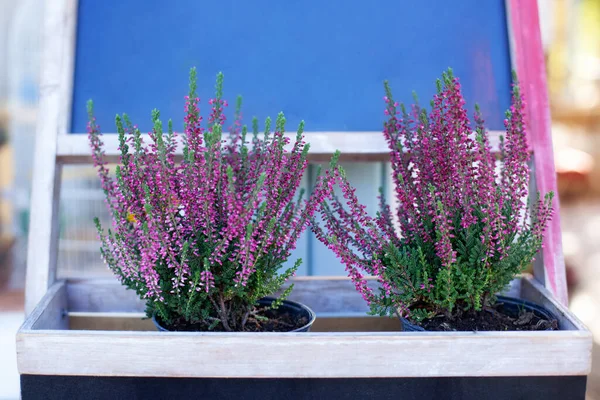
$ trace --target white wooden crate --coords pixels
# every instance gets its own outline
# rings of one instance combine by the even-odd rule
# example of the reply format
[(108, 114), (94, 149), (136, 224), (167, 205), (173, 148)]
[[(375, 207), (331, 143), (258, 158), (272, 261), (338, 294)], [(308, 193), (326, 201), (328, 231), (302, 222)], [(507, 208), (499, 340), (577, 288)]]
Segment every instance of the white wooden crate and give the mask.
[(237, 377), (272, 378), (312, 377), (316, 378), (355, 377), (562, 376), (588, 374), (590, 370), (592, 339), (590, 332), (564, 307), (555, 301), (547, 290), (528, 275), (514, 281), (508, 294), (538, 303), (558, 316), (561, 331), (505, 332), (399, 332), (400, 322), (395, 318), (366, 316), (364, 301), (347, 278), (298, 278), (292, 298), (309, 306), (318, 314), (311, 333), (214, 333), (158, 332), (150, 320), (143, 320), (143, 304), (132, 291), (127, 291), (113, 280), (61, 281), (54, 283), (17, 335), (18, 368), (21, 374), (50, 375), (165, 377)]
[[(89, 163), (91, 159), (86, 137), (69, 134), (77, 2), (73, 0), (56, 0), (46, 8), (44, 62), (35, 156), (27, 276), (26, 311), (29, 315), (17, 336), (18, 365), (21, 374), (40, 375), (223, 377), (406, 377), (479, 376), (557, 376), (586, 375), (590, 371), (592, 336), (565, 307), (567, 296), (560, 239), (560, 223), (556, 217), (548, 230), (545, 250), (534, 268), (535, 277), (520, 278), (513, 282), (511, 294), (547, 307), (559, 317), (561, 330), (537, 332), (492, 332), (420, 333), (398, 332), (396, 320), (364, 316), (365, 304), (347, 279), (298, 278), (293, 298), (308, 304), (317, 312), (318, 318), (312, 333), (194, 333), (149, 331), (148, 321), (141, 321), (141, 301), (114, 281), (56, 281), (57, 221), (61, 173), (63, 164)], [(533, 16), (532, 1), (519, 8), (518, 0), (507, 0), (513, 60), (528, 98), (536, 188), (544, 191), (556, 189), (552, 162), (547, 100), (543, 93), (545, 86), (537, 26), (529, 23)], [(312, 144), (312, 162), (324, 162), (336, 148), (344, 154), (343, 162), (387, 162), (387, 147), (380, 132), (308, 132), (305, 139)], [(114, 161), (118, 155), (116, 137), (106, 135), (108, 157)], [(356, 174), (378, 175), (376, 170), (360, 170)], [(499, 131), (491, 139), (496, 144)]]

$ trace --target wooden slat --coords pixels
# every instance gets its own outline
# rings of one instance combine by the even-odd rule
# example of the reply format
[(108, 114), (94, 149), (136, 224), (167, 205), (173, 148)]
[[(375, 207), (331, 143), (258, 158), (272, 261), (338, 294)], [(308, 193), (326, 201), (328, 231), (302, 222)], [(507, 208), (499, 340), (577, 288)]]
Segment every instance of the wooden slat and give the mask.
[[(381, 133), (377, 132), (305, 132), (305, 141), (311, 145), (309, 157), (311, 161), (328, 161), (336, 150), (340, 150), (347, 160), (360, 161), (376, 161), (388, 158), (387, 152), (387, 145)], [(91, 163), (90, 149), (86, 134), (71, 134), (59, 138), (57, 158), (61, 163)], [(119, 153), (118, 146), (118, 139), (116, 134), (104, 134), (103, 139), (107, 160), (111, 162), (118, 162)], [(291, 139), (290, 149), (295, 139), (296, 133), (287, 133), (286, 136)], [(182, 154), (183, 146), (179, 139), (177, 154)], [(143, 135), (144, 143), (150, 143), (151, 139), (147, 135)]]
[(69, 280), (67, 285), (68, 299), (68, 310), (76, 312), (142, 312), (145, 308), (145, 303), (137, 295), (133, 290), (128, 290), (118, 282), (116, 279)]
[(78, 8), (78, 0), (66, 0), (64, 19), (64, 38), (62, 42), (63, 50), (63, 55), (60, 94), (61, 99), (58, 124), (58, 135), (65, 135), (70, 131), (74, 76), (75, 54), (77, 30)]
[(556, 194), (553, 204), (555, 214), (546, 231), (545, 236), (543, 253), (543, 264), (537, 264), (538, 268), (534, 271), (537, 278), (547, 286), (550, 290), (565, 306), (568, 302), (565, 267), (562, 249), (558, 196), (551, 133), (551, 126), (545, 68), (545, 63), (540, 30), (537, 2), (533, 0), (506, 0), (511, 49), (511, 60), (518, 75), (521, 87), (526, 103), (527, 120), (529, 131), (529, 140), (534, 156), (536, 185), (538, 190), (544, 193), (552, 191)]
[[(56, 320), (62, 317), (54, 312), (64, 290), (61, 282), (54, 285), (40, 306), (17, 334), (19, 372), (23, 374), (118, 376), (239, 377), (420, 377), (453, 376), (522, 376), (585, 375), (590, 371), (592, 336), (563, 306), (549, 298), (550, 293), (531, 277), (526, 277), (514, 285), (511, 292), (518, 290), (529, 300), (536, 300), (569, 322), (560, 324), (576, 330), (524, 332), (448, 332), (438, 333), (382, 332), (393, 328), (394, 319), (363, 317), (351, 312), (340, 318), (324, 311), (316, 313), (323, 321), (312, 333), (187, 333), (181, 332), (57, 330)], [(78, 312), (70, 309), (71, 327), (90, 329), (151, 329), (148, 321), (141, 321), (141, 313), (103, 313)], [(307, 304), (315, 297), (327, 298), (326, 285), (344, 289), (344, 279), (301, 278), (298, 288), (304, 285), (313, 288), (303, 291)], [(119, 287), (105, 283), (95, 288), (93, 282), (74, 282), (72, 288), (80, 284), (79, 291), (85, 286), (92, 292), (102, 286), (104, 296), (111, 296), (108, 286)], [(383, 331), (373, 332), (348, 332), (374, 326)], [(332, 307), (337, 313), (344, 302), (335, 301)], [(102, 302), (88, 304), (98, 308), (108, 306)], [(335, 288), (329, 288), (329, 294), (338, 295)], [(318, 299), (315, 304), (327, 304)]]
[[(128, 290), (115, 279), (80, 279), (78, 280), (69, 280), (66, 286), (68, 297), (67, 309), (70, 313), (103, 314), (109, 313), (114, 316), (121, 316), (132, 313), (139, 317), (145, 308), (144, 302), (132, 291)], [(290, 299), (307, 305), (320, 316), (335, 313), (344, 315), (368, 312), (368, 307), (362, 298), (356, 291), (351, 281), (345, 277), (295, 277), (290, 281), (296, 285)], [(530, 275), (524, 275), (512, 281), (507, 289), (502, 294), (506, 296), (528, 300), (545, 307), (557, 316), (563, 330), (586, 330), (585, 326), (562, 305), (553, 298), (549, 291)], [(368, 278), (371, 288), (378, 288), (378, 283), (373, 277)]]
[(44, 35), (44, 49), (42, 59), (42, 68), (39, 109), (34, 156), (31, 201), (31, 208), (27, 263), (25, 313), (31, 312), (53, 282), (56, 273), (58, 213), (60, 168), (56, 163), (57, 143), (56, 139), (61, 121), (60, 113), (63, 108), (63, 74), (65, 66), (64, 45), (68, 40), (68, 29), (65, 24), (75, 18), (64, 18), (68, 15), (66, 0), (52, 2), (48, 1), (45, 14)]
[(414, 333), (286, 333), (238, 334), (140, 332), (31, 331), (19, 333), (17, 338), (18, 364), (20, 374), (61, 375), (197, 377), (253, 377), (257, 378), (282, 377), (306, 377), (323, 378), (346, 377), (425, 377), (448, 376), (544, 376), (587, 375), (590, 369), (591, 336), (585, 332), (542, 332)]
[(26, 318), (21, 328), (23, 330), (47, 329), (56, 330), (64, 330), (68, 329), (69, 323), (67, 315), (67, 296), (66, 285), (64, 281), (58, 281), (52, 285), (46, 294), (32, 312)]
[[(290, 281), (296, 283), (290, 299), (306, 304), (314, 311), (318, 313), (339, 312), (351, 313), (356, 312), (367, 313), (368, 307), (349, 279), (345, 277), (296, 277)], [(142, 312), (145, 308), (144, 302), (138, 298), (134, 291), (128, 290), (115, 279), (86, 279), (82, 280), (69, 280), (67, 286), (69, 311), (78, 312)], [(371, 278), (372, 286), (377, 287), (377, 282)]]
[[(560, 317), (567, 319), (572, 330), (553, 332), (405, 333), (347, 333), (334, 332), (291, 334), (108, 332), (68, 331), (63, 309), (76, 304), (84, 309), (114, 309), (120, 307), (128, 311), (137, 311), (142, 302), (131, 292), (126, 292), (118, 284), (99, 286), (68, 286), (66, 292), (63, 282), (53, 285), (21, 329), (17, 338), (19, 371), (24, 374), (128, 376), (261, 377), (340, 377), (586, 375), (590, 370), (591, 334), (533, 281), (522, 281), (521, 294), (560, 312)], [(68, 105), (63, 98), (72, 90), (64, 80), (72, 73), (74, 34), (75, 0), (47, 3), (43, 76), (35, 158), (27, 281), (27, 311), (40, 299), (54, 279), (55, 267), (58, 185), (61, 163), (90, 163), (89, 150), (85, 135), (63, 135), (68, 125)], [(326, 160), (337, 148), (346, 154), (348, 160), (385, 160), (387, 149), (380, 134), (372, 132), (311, 132), (306, 139), (313, 144), (314, 161)], [(296, 298), (312, 306), (318, 312), (349, 310), (364, 311), (365, 305), (350, 284), (317, 280), (296, 291)], [(561, 300), (567, 294), (562, 292), (560, 242), (555, 242), (560, 225), (554, 224), (550, 230), (551, 250), (545, 249), (544, 258), (548, 266), (545, 280)], [(528, 2), (528, 8), (511, 13), (512, 26), (522, 26), (523, 30), (512, 30), (518, 54), (529, 50), (522, 45), (533, 27), (524, 23), (533, 13), (532, 2)], [(543, 139), (533, 151), (547, 157), (547, 117), (541, 116), (540, 129), (531, 129)], [(538, 185), (543, 190), (553, 185), (546, 160), (536, 157), (536, 168), (545, 170)], [(544, 87), (543, 78), (535, 71), (535, 76), (525, 77), (525, 88)], [(111, 161), (117, 161), (116, 135), (105, 137)], [(538, 113), (547, 109), (534, 98)], [(524, 71), (522, 57), (517, 62), (519, 72)], [(364, 323), (365, 318), (358, 318), (349, 325)], [(514, 10), (517, 0), (508, 0)], [(337, 288), (331, 296), (332, 285)]]
[(146, 317), (145, 313), (141, 312), (69, 312), (69, 330), (76, 330), (113, 331), (155, 331), (157, 330), (152, 321)]
[[(69, 329), (74, 330), (124, 331), (156, 331), (156, 328), (150, 319), (148, 319), (144, 313), (101, 313), (79, 312), (69, 312)], [(385, 317), (367, 316), (363, 313), (347, 313), (343, 315), (336, 313), (319, 313), (318, 317), (315, 321), (311, 328), (311, 332), (383, 332), (387, 331), (398, 332), (400, 329), (400, 319)]]
[[(385, 161), (389, 159), (389, 149), (381, 132), (305, 132), (305, 141), (311, 144), (309, 157), (311, 161), (329, 161), (330, 157), (336, 150), (340, 150), (342, 154), (342, 161)], [(57, 158), (61, 163), (70, 164), (92, 163), (87, 134), (69, 134), (58, 136)], [(120, 154), (118, 147), (118, 138), (116, 134), (111, 133), (103, 135), (107, 160), (112, 163), (117, 162)], [(494, 151), (498, 150), (499, 137), (503, 132), (493, 130), (490, 134), (490, 140)], [(183, 147), (180, 140), (177, 150), (177, 154), (182, 154)], [(296, 133), (285, 134), (293, 141)], [(150, 143), (150, 139), (147, 135), (143, 135), (145, 143)]]
[[(138, 298), (134, 291), (128, 290), (115, 279), (72, 279), (67, 282), (68, 304), (68, 311), (73, 312), (117, 313), (141, 313), (145, 308), (144, 302)], [(345, 313), (368, 312), (368, 307), (350, 280), (346, 277), (310, 277), (295, 277), (290, 281), (296, 283), (290, 299), (307, 305), (318, 314), (327, 313)], [(521, 293), (521, 278), (516, 278), (504, 294), (513, 297), (519, 297)], [(379, 285), (374, 278), (368, 278), (371, 287), (375, 288)]]

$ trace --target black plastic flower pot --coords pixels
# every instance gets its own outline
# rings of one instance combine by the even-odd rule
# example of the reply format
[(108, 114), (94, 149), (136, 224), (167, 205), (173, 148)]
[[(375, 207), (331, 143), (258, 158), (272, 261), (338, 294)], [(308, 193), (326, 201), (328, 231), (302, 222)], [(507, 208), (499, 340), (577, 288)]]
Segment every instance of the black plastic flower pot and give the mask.
[[(308, 332), (310, 329), (316, 318), (315, 314), (310, 308), (303, 304), (288, 300), (284, 300), (281, 306), (276, 310), (281, 313), (289, 313), (294, 317), (299, 319), (304, 317), (307, 321), (304, 325), (288, 332)], [(266, 307), (270, 306), (276, 299), (271, 297), (266, 297), (258, 300), (258, 305)], [(167, 332), (171, 331), (161, 324), (154, 314), (152, 318), (153, 323), (159, 331)]]
[(412, 323), (407, 319), (403, 317), (400, 317), (402, 331), (411, 332), (421, 332), (425, 331), (425, 329), (417, 325)]
[[(550, 321), (558, 321), (555, 315), (543, 307), (531, 302), (514, 298), (502, 296), (497, 296), (497, 303), (502, 303), (504, 310), (509, 313), (517, 314), (523, 309), (529, 312), (533, 312), (538, 317)], [(405, 318), (400, 317), (402, 328), (403, 331), (412, 332), (422, 332), (426, 330), (422, 327), (412, 323)], [(545, 330), (553, 330), (551, 327)]]

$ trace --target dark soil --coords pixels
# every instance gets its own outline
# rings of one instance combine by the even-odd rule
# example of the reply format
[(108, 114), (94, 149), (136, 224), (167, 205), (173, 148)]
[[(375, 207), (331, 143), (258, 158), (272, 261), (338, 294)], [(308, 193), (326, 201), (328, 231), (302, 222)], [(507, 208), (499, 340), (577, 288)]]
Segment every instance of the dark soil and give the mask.
[(516, 310), (512, 308), (504, 307), (502, 303), (498, 303), (491, 308), (475, 312), (465, 314), (460, 318), (450, 319), (443, 315), (439, 315), (433, 318), (422, 321), (419, 325), (427, 331), (533, 331), (558, 330), (558, 322), (555, 320), (548, 320), (541, 314), (523, 309)]
[[(249, 317), (243, 332), (289, 332), (302, 327), (309, 322), (307, 316), (296, 315), (287, 311), (283, 306), (276, 310), (269, 308), (258, 306), (256, 315), (267, 318), (267, 320), (257, 319), (253, 317)], [(157, 318), (157, 321), (164, 327), (170, 331), (195, 331), (226, 332), (220, 324), (213, 329), (209, 331), (210, 322), (201, 322), (193, 324), (187, 323), (183, 318), (170, 325), (165, 324)]]
[(248, 321), (245, 331), (252, 332), (288, 332), (302, 327), (309, 322), (306, 316), (295, 315), (282, 309), (275, 310), (268, 308), (263, 308), (258, 314), (268, 318), (268, 321), (261, 321), (254, 319)]

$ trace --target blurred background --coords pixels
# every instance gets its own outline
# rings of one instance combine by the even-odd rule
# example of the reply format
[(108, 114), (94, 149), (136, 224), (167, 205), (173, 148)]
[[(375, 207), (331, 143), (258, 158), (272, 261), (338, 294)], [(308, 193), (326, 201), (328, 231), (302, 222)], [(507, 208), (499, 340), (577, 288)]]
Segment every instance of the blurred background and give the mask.
[[(570, 308), (592, 331), (600, 344), (600, 0), (538, 0), (546, 59), (553, 125), (554, 154), (560, 195), (563, 242), (570, 292)], [(0, 399), (19, 398), (14, 335), (23, 318), (23, 296), (29, 211), (29, 200), (40, 69), (41, 31), (44, 10), (42, 0), (0, 0)], [(99, 259), (93, 226), (90, 222), (94, 216), (105, 216), (103, 197), (92, 167), (70, 166), (64, 170), (61, 197), (61, 210), (70, 210), (60, 214), (59, 276), (110, 275)], [(588, 399), (600, 400), (600, 347), (595, 345), (594, 367), (588, 383)]]

